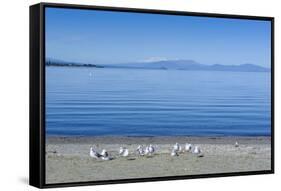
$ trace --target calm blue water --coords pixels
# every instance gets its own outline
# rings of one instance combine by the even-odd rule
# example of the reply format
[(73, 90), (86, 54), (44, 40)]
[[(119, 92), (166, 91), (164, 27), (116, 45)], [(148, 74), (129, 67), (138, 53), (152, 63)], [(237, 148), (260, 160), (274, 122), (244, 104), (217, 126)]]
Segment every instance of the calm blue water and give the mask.
[(241, 72), (218, 72), (196, 71), (124, 69), (57, 67), (46, 67), (46, 130), (48, 135), (116, 135), (139, 136), (176, 135), (216, 136), (225, 135), (243, 135), (247, 136), (270, 135), (271, 120), (270, 115), (270, 73)]

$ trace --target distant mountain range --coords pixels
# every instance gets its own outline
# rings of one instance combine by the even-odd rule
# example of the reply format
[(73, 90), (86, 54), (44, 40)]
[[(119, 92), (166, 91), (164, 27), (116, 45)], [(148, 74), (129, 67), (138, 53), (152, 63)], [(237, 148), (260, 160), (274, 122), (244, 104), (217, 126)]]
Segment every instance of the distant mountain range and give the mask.
[(52, 59), (48, 59), (46, 62), (47, 67), (48, 66), (63, 66), (82, 67), (86, 67), (109, 68), (120, 68), (143, 69), (150, 69), (173, 70), (184, 70), (195, 71), (199, 70), (204, 71), (226, 71), (249, 72), (269, 72), (270, 70), (271, 69), (252, 64), (229, 65), (214, 64), (212, 65), (201, 64), (195, 61), (191, 60), (170, 60), (151, 62), (146, 62), (126, 63), (105, 65), (88, 64), (68, 62), (60, 61)]
[(230, 65), (223, 65), (219, 64), (209, 65), (201, 64), (195, 61), (191, 60), (167, 60), (163, 61), (150, 62), (136, 63), (117, 64), (107, 65), (103, 65), (104, 67), (119, 68), (125, 68), (146, 69), (160, 69), (167, 70), (171, 69), (176, 70), (194, 70), (213, 71), (231, 71), (252, 72), (268, 72), (271, 70), (270, 69), (256, 65), (252, 64)]

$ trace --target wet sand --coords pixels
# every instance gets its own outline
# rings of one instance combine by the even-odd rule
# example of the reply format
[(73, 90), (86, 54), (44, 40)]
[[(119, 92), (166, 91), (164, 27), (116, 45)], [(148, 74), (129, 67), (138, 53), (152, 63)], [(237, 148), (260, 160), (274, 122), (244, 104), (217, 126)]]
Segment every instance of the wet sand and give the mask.
[[(68, 137), (50, 136), (46, 138), (46, 184), (57, 183), (77, 182), (137, 178), (154, 177), (173, 176), (203, 174), (268, 170), (271, 170), (271, 141), (270, 137), (187, 137), (183, 136), (177, 137), (111, 137)], [(188, 142), (200, 147), (204, 155), (203, 158), (189, 152), (185, 152), (176, 157), (170, 155), (172, 147), (176, 142), (180, 143), (182, 147)], [(89, 152), (90, 148), (93, 144), (97, 145), (99, 150), (106, 149), (114, 159), (109, 161), (97, 160), (90, 157)], [(156, 149), (156, 153), (151, 157), (137, 155), (136, 149), (139, 144), (146, 145), (152, 144)], [(129, 149), (130, 153), (128, 157), (120, 157), (118, 153), (121, 145)], [(239, 147), (233, 146), (237, 140)]]

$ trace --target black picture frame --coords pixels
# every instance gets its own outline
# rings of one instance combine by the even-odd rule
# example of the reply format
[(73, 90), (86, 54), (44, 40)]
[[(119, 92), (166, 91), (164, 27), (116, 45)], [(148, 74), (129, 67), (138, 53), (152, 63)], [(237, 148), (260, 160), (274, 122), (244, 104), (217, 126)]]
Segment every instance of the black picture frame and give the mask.
[[(45, 3), (42, 3), (30, 6), (30, 114), (30, 136), (29, 143), (30, 147), (29, 164), (29, 184), (39, 188), (46, 188), (72, 186), (95, 185), (105, 184), (128, 183), (136, 182), (159, 181), (175, 180), (182, 179), (219, 177), (236, 176), (248, 175), (269, 174), (274, 173), (274, 17), (267, 17), (243, 15), (220, 14), (176, 11), (162, 10), (113, 7), (79, 5), (67, 4)], [(176, 176), (151, 178), (129, 179), (82, 182), (47, 184), (45, 182), (45, 32), (45, 8), (47, 7), (66, 8), (75, 9), (98, 10), (139, 13), (148, 13), (170, 15), (195, 16), (201, 17), (224, 18), (233, 18), (255, 20), (271, 21), (271, 169), (263, 171), (238, 172), (211, 174)]]

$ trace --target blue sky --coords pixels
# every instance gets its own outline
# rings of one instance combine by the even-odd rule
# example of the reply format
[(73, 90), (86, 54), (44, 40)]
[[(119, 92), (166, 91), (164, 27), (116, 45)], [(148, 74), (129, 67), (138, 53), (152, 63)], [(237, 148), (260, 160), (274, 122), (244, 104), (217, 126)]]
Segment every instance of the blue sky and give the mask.
[(106, 64), (164, 60), (191, 59), (203, 64), (216, 64), (235, 65), (239, 64), (250, 63), (266, 67), (270, 67), (270, 39), (271, 27), (269, 21), (265, 21), (234, 19), (182, 16), (150, 14), (100, 11), (73, 9), (55, 8), (46, 8), (46, 57), (68, 61), (83, 62), (97, 64)]

